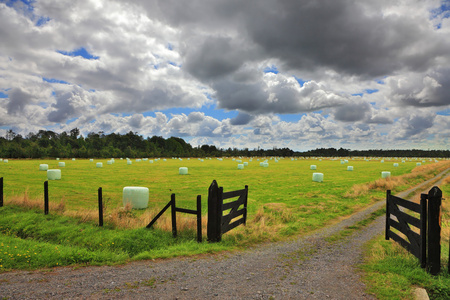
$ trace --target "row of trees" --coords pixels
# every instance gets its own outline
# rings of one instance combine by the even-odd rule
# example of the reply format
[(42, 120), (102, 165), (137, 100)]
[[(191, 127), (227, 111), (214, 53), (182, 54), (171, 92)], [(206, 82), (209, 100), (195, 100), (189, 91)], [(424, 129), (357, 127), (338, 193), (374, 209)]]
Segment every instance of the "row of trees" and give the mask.
[(37, 133), (30, 133), (25, 137), (11, 130), (7, 131), (6, 137), (0, 137), (0, 158), (45, 158), (49, 157), (72, 158), (96, 158), (127, 157), (131, 158), (148, 157), (202, 157), (209, 156), (213, 157), (228, 156), (325, 156), (329, 157), (358, 156), (384, 156), (407, 157), (450, 157), (450, 150), (363, 150), (365, 151), (329, 148), (324, 148), (302, 152), (295, 152), (289, 148), (259, 149), (248, 150), (248, 148), (242, 149), (230, 148), (226, 149), (218, 148), (213, 145), (205, 145), (193, 147), (182, 139), (175, 137), (165, 138), (158, 136), (144, 138), (136, 133), (131, 132), (124, 134), (111, 133), (106, 135), (102, 132), (90, 133), (84, 138), (77, 127), (68, 132), (56, 133), (52, 131), (41, 130)]

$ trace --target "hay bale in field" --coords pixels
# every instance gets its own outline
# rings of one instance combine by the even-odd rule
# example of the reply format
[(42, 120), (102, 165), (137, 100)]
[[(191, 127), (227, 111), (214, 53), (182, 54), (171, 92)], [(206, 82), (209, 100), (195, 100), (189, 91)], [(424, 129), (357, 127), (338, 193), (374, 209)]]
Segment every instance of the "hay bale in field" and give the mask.
[(180, 167), (179, 170), (179, 175), (187, 175), (188, 173), (188, 168), (186, 167)]
[(58, 167), (65, 167), (65, 162), (59, 162), (58, 165)]
[(387, 171), (383, 171), (382, 173), (381, 171), (381, 177), (383, 178), (387, 178), (391, 176), (391, 172)]
[(394, 163), (393, 165), (394, 167), (398, 167), (400, 165), (398, 163)]
[(316, 170), (317, 168), (317, 166), (315, 165), (310, 165), (310, 170)]
[(353, 166), (348, 166), (347, 169), (347, 171), (353, 171)]
[(324, 174), (322, 173), (313, 173), (312, 178), (313, 181), (316, 182), (323, 182)]
[(132, 208), (135, 209), (144, 209), (148, 207), (149, 195), (149, 189), (145, 187), (141, 187), (129, 186), (123, 188), (123, 205), (125, 206), (129, 203), (130, 203)]
[(244, 164), (243, 162), (244, 166), (248, 166), (248, 162), (244, 162)]
[(101, 162), (97, 162), (96, 165), (97, 168), (102, 168), (103, 167), (103, 163)]
[(40, 164), (39, 169), (41, 171), (47, 171), (48, 169), (48, 164)]
[(244, 164), (238, 164), (238, 166), (237, 166), (239, 170), (245, 169), (244, 168)]
[(127, 160), (127, 165), (132, 165), (132, 161), (131, 160)]
[(48, 169), (47, 172), (47, 176), (48, 180), (60, 180), (61, 178), (61, 170), (59, 169)]

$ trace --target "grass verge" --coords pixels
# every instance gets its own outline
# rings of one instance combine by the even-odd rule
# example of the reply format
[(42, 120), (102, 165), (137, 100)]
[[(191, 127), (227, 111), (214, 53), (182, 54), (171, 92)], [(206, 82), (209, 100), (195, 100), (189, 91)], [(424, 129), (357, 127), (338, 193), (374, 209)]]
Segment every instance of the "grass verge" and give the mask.
[(412, 294), (414, 287), (421, 287), (427, 290), (430, 299), (450, 299), (450, 276), (448, 271), (449, 249), (450, 221), (450, 213), (447, 202), (450, 194), (450, 178), (447, 178), (440, 187), (443, 192), (444, 199), (442, 208), (441, 253), (441, 271), (437, 277), (431, 275), (421, 268), (417, 258), (416, 258), (392, 240), (388, 241), (384, 240), (384, 236), (380, 236), (369, 242), (366, 246), (365, 255), (366, 259), (362, 267), (365, 273), (364, 279), (368, 288), (368, 292), (375, 294), (378, 299), (413, 299)]

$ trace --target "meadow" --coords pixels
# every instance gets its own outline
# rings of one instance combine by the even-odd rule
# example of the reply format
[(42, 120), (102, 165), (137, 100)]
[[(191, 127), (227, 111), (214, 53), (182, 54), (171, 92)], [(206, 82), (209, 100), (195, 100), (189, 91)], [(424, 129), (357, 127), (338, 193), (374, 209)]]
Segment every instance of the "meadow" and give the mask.
[[(0, 177), (4, 177), (4, 207), (0, 208), (0, 271), (15, 269), (31, 269), (61, 265), (112, 264), (139, 259), (151, 259), (240, 249), (256, 243), (275, 241), (296, 237), (335, 222), (376, 201), (384, 199), (386, 190), (400, 191), (426, 180), (449, 166), (449, 161), (435, 162), (435, 160), (383, 159), (354, 158), (345, 163), (339, 159), (321, 158), (303, 159), (285, 158), (250, 158), (197, 159), (133, 160), (130, 166), (125, 160), (116, 159), (114, 164), (108, 165), (106, 160), (63, 160), (67, 166), (61, 167), (62, 179), (49, 181), (50, 215), (43, 215), (43, 184), (47, 179), (46, 171), (39, 171), (39, 164), (48, 164), (50, 169), (58, 168), (58, 160), (10, 160), (6, 163), (0, 161)], [(156, 224), (155, 229), (144, 229), (150, 220), (168, 203), (171, 194), (175, 192), (178, 207), (194, 209), (197, 194), (202, 196), (203, 230), (206, 237), (207, 193), (213, 179), (227, 191), (242, 189), (245, 185), (249, 185), (248, 220), (246, 226), (241, 226), (224, 235), (222, 243), (196, 243), (194, 216), (177, 214), (179, 238), (173, 239), (170, 229), (170, 214), (166, 213)], [(148, 186), (150, 193), (149, 208), (142, 210), (132, 210), (122, 205), (122, 191), (125, 186)], [(103, 195), (106, 205), (104, 227), (98, 227), (97, 190), (101, 186), (103, 190)], [(312, 182), (312, 175), (316, 171), (324, 174), (324, 182)], [(391, 171), (392, 178), (381, 179), (381, 171)], [(242, 170), (237, 169), (238, 159), (249, 164)], [(188, 167), (188, 175), (179, 175), (178, 167)], [(270, 165), (266, 168), (259, 165), (265, 159)], [(96, 168), (96, 162), (103, 162), (103, 168)], [(309, 165), (317, 165), (317, 170), (311, 170)], [(347, 171), (347, 166), (353, 166), (353, 171)]]

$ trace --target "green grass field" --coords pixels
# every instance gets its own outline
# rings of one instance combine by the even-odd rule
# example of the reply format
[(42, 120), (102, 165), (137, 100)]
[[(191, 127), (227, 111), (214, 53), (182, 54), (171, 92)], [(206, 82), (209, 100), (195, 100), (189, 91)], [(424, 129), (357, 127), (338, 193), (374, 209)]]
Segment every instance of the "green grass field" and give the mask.
[[(259, 166), (263, 159), (241, 159), (249, 164), (244, 170), (237, 170), (237, 162), (229, 158), (200, 160), (191, 158), (182, 160), (175, 159), (159, 160), (154, 162), (133, 160), (130, 166), (123, 160), (116, 159), (114, 164), (108, 165), (105, 160), (65, 160), (66, 166), (62, 168), (62, 180), (49, 181), (50, 204), (64, 201), (65, 211), (50, 211), (50, 215), (44, 216), (41, 209), (20, 208), (13, 204), (24, 198), (43, 204), (43, 184), (47, 179), (45, 171), (39, 171), (39, 164), (49, 164), (49, 169), (58, 168), (58, 160), (11, 160), (7, 163), (0, 162), (0, 177), (4, 177), (4, 207), (0, 209), (0, 270), (43, 268), (57, 265), (122, 263), (127, 260), (190, 255), (242, 248), (255, 243), (280, 240), (304, 234), (333, 222), (385, 197), (386, 186), (391, 186), (394, 192), (416, 184), (436, 174), (450, 162), (436, 163), (428, 159), (420, 167), (416, 166), (417, 161), (385, 159), (383, 164), (379, 160), (351, 159), (343, 165), (340, 160), (322, 159), (269, 159), (269, 168)], [(153, 230), (143, 229), (152, 217), (167, 204), (172, 193), (176, 194), (178, 207), (195, 209), (196, 195), (202, 195), (203, 227), (206, 234), (207, 190), (213, 179), (227, 191), (242, 189), (245, 185), (249, 185), (248, 219), (246, 227), (241, 226), (224, 236), (220, 244), (195, 243), (195, 217), (178, 214), (177, 218), (193, 221), (180, 222), (180, 237), (174, 240), (168, 227), (160, 226)], [(122, 191), (124, 186), (139, 186), (148, 187), (150, 191), (149, 209), (144, 210), (122, 211), (118, 218), (133, 220), (133, 226), (125, 228), (111, 224), (112, 211), (119, 210), (122, 205)], [(73, 218), (76, 212), (97, 211), (97, 187), (102, 187), (107, 207), (105, 214), (105, 226), (100, 229), (92, 218), (82, 223), (83, 217)], [(324, 181), (319, 183), (312, 181), (312, 172), (324, 173)], [(382, 171), (391, 171), (392, 180), (380, 180)], [(189, 167), (189, 175), (178, 175), (178, 167)], [(156, 223), (168, 224), (170, 213)], [(103, 162), (103, 168), (96, 168), (96, 162)], [(317, 170), (309, 170), (312, 164), (317, 165)], [(347, 171), (347, 166), (353, 166), (354, 171)]]

